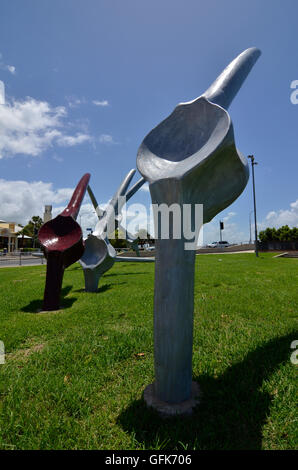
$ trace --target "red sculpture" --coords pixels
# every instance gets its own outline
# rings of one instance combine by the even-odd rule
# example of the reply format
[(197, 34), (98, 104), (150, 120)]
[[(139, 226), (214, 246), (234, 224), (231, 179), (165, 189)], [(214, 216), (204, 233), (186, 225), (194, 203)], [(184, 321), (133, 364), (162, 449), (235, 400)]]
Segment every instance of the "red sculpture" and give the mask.
[(90, 174), (86, 173), (81, 179), (78, 184), (66, 209), (60, 214), (52, 220), (44, 224), (39, 231), (38, 237), (47, 260), (47, 269), (46, 280), (43, 303), (43, 310), (47, 311), (60, 309), (60, 296), (64, 271), (69, 266), (80, 259), (84, 251), (83, 236), (81, 228), (76, 219), (90, 179)]

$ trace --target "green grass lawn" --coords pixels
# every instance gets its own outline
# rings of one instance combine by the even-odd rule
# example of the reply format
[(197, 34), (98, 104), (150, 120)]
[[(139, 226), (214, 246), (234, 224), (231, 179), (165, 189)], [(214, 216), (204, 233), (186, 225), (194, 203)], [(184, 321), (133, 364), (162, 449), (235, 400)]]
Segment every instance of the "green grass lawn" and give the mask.
[(77, 264), (66, 270), (63, 283), (63, 310), (50, 313), (35, 313), (41, 307), (46, 266), (6, 268), (0, 269), (0, 339), (5, 343), (6, 363), (0, 366), (0, 449), (7, 449), (237, 449), (294, 449), (297, 445), (297, 367), (290, 362), (291, 342), (297, 339), (298, 275), (298, 259), (273, 258), (273, 254), (262, 254), (258, 260), (253, 254), (221, 255), (198, 255), (196, 266), (193, 369), (193, 377), (201, 386), (202, 398), (192, 417), (163, 419), (145, 405), (142, 396), (145, 386), (154, 381), (153, 352), (153, 312), (154, 264), (118, 263), (101, 279), (99, 293), (84, 293), (83, 269)]

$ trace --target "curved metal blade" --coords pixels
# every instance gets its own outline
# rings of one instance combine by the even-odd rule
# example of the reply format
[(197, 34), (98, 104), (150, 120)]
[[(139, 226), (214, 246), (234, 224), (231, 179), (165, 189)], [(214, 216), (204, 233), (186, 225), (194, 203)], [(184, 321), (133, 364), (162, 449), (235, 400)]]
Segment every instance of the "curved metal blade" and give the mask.
[(92, 203), (98, 217), (99, 218), (103, 217), (104, 213), (104, 210), (100, 208), (97, 202), (96, 197), (95, 197), (93, 192), (90, 186), (91, 185), (88, 185), (87, 190)]
[(135, 169), (131, 169), (124, 179), (116, 192), (109, 203), (110, 206), (114, 208), (115, 214), (116, 215), (117, 215), (120, 208), (118, 206), (119, 199), (121, 196), (125, 196), (126, 193), (129, 185), (136, 171)]
[(226, 109), (228, 108), (248, 75), (253, 66), (261, 54), (260, 50), (254, 47), (244, 50), (240, 55), (239, 55), (230, 63), (205, 92), (202, 96), (206, 98), (210, 101), (221, 106)]
[(139, 179), (131, 188), (125, 195), (126, 197), (126, 201), (128, 201), (143, 185), (146, 181), (147, 180), (143, 177)]
[(75, 189), (68, 205), (64, 211), (59, 215), (64, 216), (70, 216), (75, 220), (77, 218), (83, 198), (84, 198), (85, 194), (90, 178), (90, 173), (86, 173), (80, 180)]

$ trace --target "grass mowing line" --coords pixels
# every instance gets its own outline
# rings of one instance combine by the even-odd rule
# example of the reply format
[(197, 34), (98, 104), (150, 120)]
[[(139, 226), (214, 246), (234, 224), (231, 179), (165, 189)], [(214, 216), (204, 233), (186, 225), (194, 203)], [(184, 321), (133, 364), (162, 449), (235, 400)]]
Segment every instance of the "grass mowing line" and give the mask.
[[(66, 308), (52, 315), (32, 313), (42, 301), (45, 266), (24, 267), (22, 272), (3, 268), (0, 272), (0, 339), (4, 341), (7, 354), (17, 355), (0, 368), (0, 448), (35, 449), (51, 448), (64, 449), (222, 449), (236, 448), (291, 449), (297, 445), (295, 402), (296, 367), (290, 363), (290, 343), (298, 337), (295, 314), (298, 305), (297, 282), (297, 267), (290, 258), (272, 258), (271, 254), (262, 254), (258, 260), (252, 253), (226, 256), (220, 263), (216, 256), (197, 257), (195, 286), (194, 343), (193, 374), (203, 390), (202, 405), (197, 408), (193, 417), (185, 420), (164, 421), (145, 406), (142, 397), (143, 388), (153, 380), (153, 307), (154, 265), (119, 263), (103, 278), (100, 293), (89, 295), (83, 291), (83, 271), (76, 265), (66, 270), (63, 287)], [(40, 352), (29, 354), (24, 361), (18, 359), (19, 349), (30, 349), (39, 344), (47, 345)], [(27, 278), (29, 282), (12, 282)]]

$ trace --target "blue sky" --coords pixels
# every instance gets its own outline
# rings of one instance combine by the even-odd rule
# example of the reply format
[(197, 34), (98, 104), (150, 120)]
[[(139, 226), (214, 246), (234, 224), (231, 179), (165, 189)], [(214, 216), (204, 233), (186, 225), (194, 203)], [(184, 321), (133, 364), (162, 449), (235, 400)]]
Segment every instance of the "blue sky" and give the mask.
[[(298, 106), (291, 102), (291, 83), (298, 78), (297, 29), (298, 5), (297, 0), (252, 0), (248, 2), (232, 0), (197, 1), (155, 0), (148, 2), (140, 0), (2, 0), (0, 19), (0, 79), (5, 85), (5, 105), (0, 106), (0, 219), (23, 223), (38, 212), (42, 215), (44, 204), (53, 204), (57, 211), (65, 205), (73, 187), (85, 172), (91, 172), (91, 184), (99, 202), (106, 203), (128, 170), (136, 167), (137, 150), (145, 135), (172, 111), (177, 103), (191, 100), (203, 93), (225, 66), (244, 49), (255, 46), (261, 49), (262, 54), (229, 110), (234, 125), (236, 144), (244, 155), (254, 154), (259, 164), (256, 169), (257, 212), (260, 226), (298, 225), (298, 194), (296, 181), (298, 170), (297, 147)], [(238, 200), (205, 227), (204, 236), (206, 243), (218, 239), (218, 220), (223, 219), (227, 222), (223, 237), (231, 241), (244, 241), (249, 239), (249, 213), (253, 208), (251, 178), (247, 187)], [(82, 210), (81, 224), (86, 227), (96, 223), (87, 195)], [(131, 202), (149, 204), (150, 198), (148, 191), (142, 189)]]

